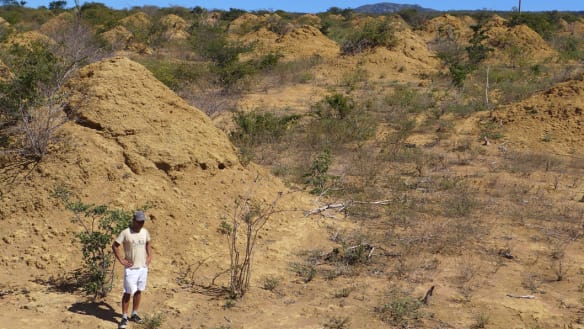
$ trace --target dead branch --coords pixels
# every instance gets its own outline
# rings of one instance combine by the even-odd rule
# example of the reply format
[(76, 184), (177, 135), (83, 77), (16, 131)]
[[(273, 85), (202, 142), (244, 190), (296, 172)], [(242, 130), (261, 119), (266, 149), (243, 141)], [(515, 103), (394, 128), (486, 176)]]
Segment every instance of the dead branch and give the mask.
[(381, 205), (385, 205), (389, 204), (390, 200), (368, 201), (359, 201), (351, 200), (346, 202), (329, 204), (307, 211), (305, 214), (306, 217), (324, 212), (326, 210), (330, 209), (334, 209), (340, 212), (345, 211), (347, 207), (351, 206), (353, 204), (360, 204)]
[(390, 203), (390, 200), (381, 200), (379, 201), (350, 201), (350, 203), (360, 204), (364, 204), (381, 205), (386, 205)]
[(305, 214), (306, 217), (316, 214), (318, 214), (328, 209), (336, 209), (339, 211), (343, 211), (346, 207), (347, 206), (343, 203), (339, 203), (337, 204), (330, 204), (314, 209), (307, 211)]
[(526, 299), (535, 299), (535, 296), (531, 295), (518, 295), (508, 294), (505, 296), (513, 298)]

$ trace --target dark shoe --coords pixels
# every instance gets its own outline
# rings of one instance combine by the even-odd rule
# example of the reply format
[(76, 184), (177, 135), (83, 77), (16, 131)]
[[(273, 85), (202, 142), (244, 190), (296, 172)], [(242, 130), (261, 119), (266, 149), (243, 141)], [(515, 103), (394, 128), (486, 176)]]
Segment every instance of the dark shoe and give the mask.
[(125, 329), (127, 327), (128, 319), (126, 318), (122, 318), (122, 319), (119, 324), (118, 328), (121, 329)]
[(141, 323), (140, 324), (144, 322), (137, 314), (133, 314), (130, 319), (131, 320), (137, 323)]

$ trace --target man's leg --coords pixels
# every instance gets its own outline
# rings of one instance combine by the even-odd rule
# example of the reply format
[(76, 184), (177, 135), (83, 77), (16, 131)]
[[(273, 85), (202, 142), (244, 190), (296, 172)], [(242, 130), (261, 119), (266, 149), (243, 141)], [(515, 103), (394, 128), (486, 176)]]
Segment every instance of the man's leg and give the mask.
[(126, 315), (128, 314), (129, 306), (131, 296), (132, 295), (128, 293), (124, 293), (122, 299), (122, 313)]
[(127, 328), (128, 316), (128, 312), (131, 295), (130, 293), (124, 293), (122, 299), (122, 314), (123, 312), (122, 318), (119, 324), (118, 328), (123, 329)]
[(133, 310), (132, 314), (137, 313), (140, 305), (141, 297), (141, 291), (139, 290), (135, 292), (133, 298), (133, 304), (132, 306)]

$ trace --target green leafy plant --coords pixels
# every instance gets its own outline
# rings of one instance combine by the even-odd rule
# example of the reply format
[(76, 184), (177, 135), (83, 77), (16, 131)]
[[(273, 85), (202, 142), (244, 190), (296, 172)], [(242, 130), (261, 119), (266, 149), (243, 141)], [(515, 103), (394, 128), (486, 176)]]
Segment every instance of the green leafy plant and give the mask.
[(294, 124), (300, 119), (300, 115), (290, 115), (279, 117), (270, 112), (262, 113), (254, 112), (236, 112), (233, 119), (238, 128), (230, 134), (231, 139), (235, 144), (243, 146), (254, 146), (259, 144), (272, 142), (276, 141), (283, 136), (288, 127)]
[(280, 282), (280, 279), (276, 277), (272, 276), (265, 276), (262, 280), (262, 288), (269, 291), (272, 291), (279, 286)]
[(422, 303), (405, 292), (394, 287), (388, 293), (387, 302), (374, 310), (379, 313), (382, 320), (390, 325), (402, 327), (410, 327), (412, 323), (421, 317), (419, 310), (422, 305)]
[(79, 202), (67, 203), (66, 208), (74, 213), (73, 223), (77, 224), (83, 229), (79, 232), (75, 233), (75, 239), (81, 246), (85, 267), (82, 271), (83, 277), (83, 287), (86, 293), (93, 295), (93, 298), (102, 297), (106, 297), (112, 286), (114, 261), (111, 251), (111, 244), (115, 236), (128, 226), (132, 216), (132, 212), (128, 212), (121, 210), (111, 210), (105, 205), (90, 205)]
[(229, 40), (225, 31), (220, 26), (210, 26), (204, 25), (193, 28), (191, 43), (196, 51), (204, 58), (211, 61), (210, 71), (216, 74), (217, 83), (223, 88), (224, 93), (236, 92), (241, 89), (240, 83), (244, 78), (257, 73), (257, 68), (252, 61), (240, 62), (240, 55), (252, 50), (252, 45), (247, 45)]
[(80, 227), (81, 231), (74, 233), (74, 241), (80, 244), (83, 257), (84, 267), (78, 271), (80, 284), (88, 295), (93, 295), (93, 299), (106, 297), (113, 285), (113, 272), (115, 261), (111, 249), (112, 240), (124, 229), (129, 225), (133, 212), (116, 209), (110, 209), (105, 205), (91, 205), (78, 201), (71, 201), (72, 193), (65, 187), (61, 185), (55, 187), (52, 192), (52, 196), (62, 201), (67, 209), (73, 213), (72, 222)]
[(331, 150), (326, 149), (317, 156), (313, 161), (309, 169), (309, 172), (305, 174), (305, 183), (313, 188), (310, 191), (311, 194), (321, 194), (326, 191), (327, 184), (331, 177), (327, 173), (332, 160)]

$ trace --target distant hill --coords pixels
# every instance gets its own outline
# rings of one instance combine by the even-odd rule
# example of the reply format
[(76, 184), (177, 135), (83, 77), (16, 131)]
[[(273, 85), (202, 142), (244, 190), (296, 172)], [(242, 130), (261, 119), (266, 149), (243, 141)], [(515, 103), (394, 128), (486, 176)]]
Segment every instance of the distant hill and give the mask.
[(354, 8), (354, 11), (361, 13), (370, 14), (380, 14), (393, 13), (401, 11), (407, 9), (414, 9), (421, 12), (426, 11), (435, 11), (434, 9), (424, 8), (418, 5), (402, 4), (385, 2), (381, 3), (365, 5)]

